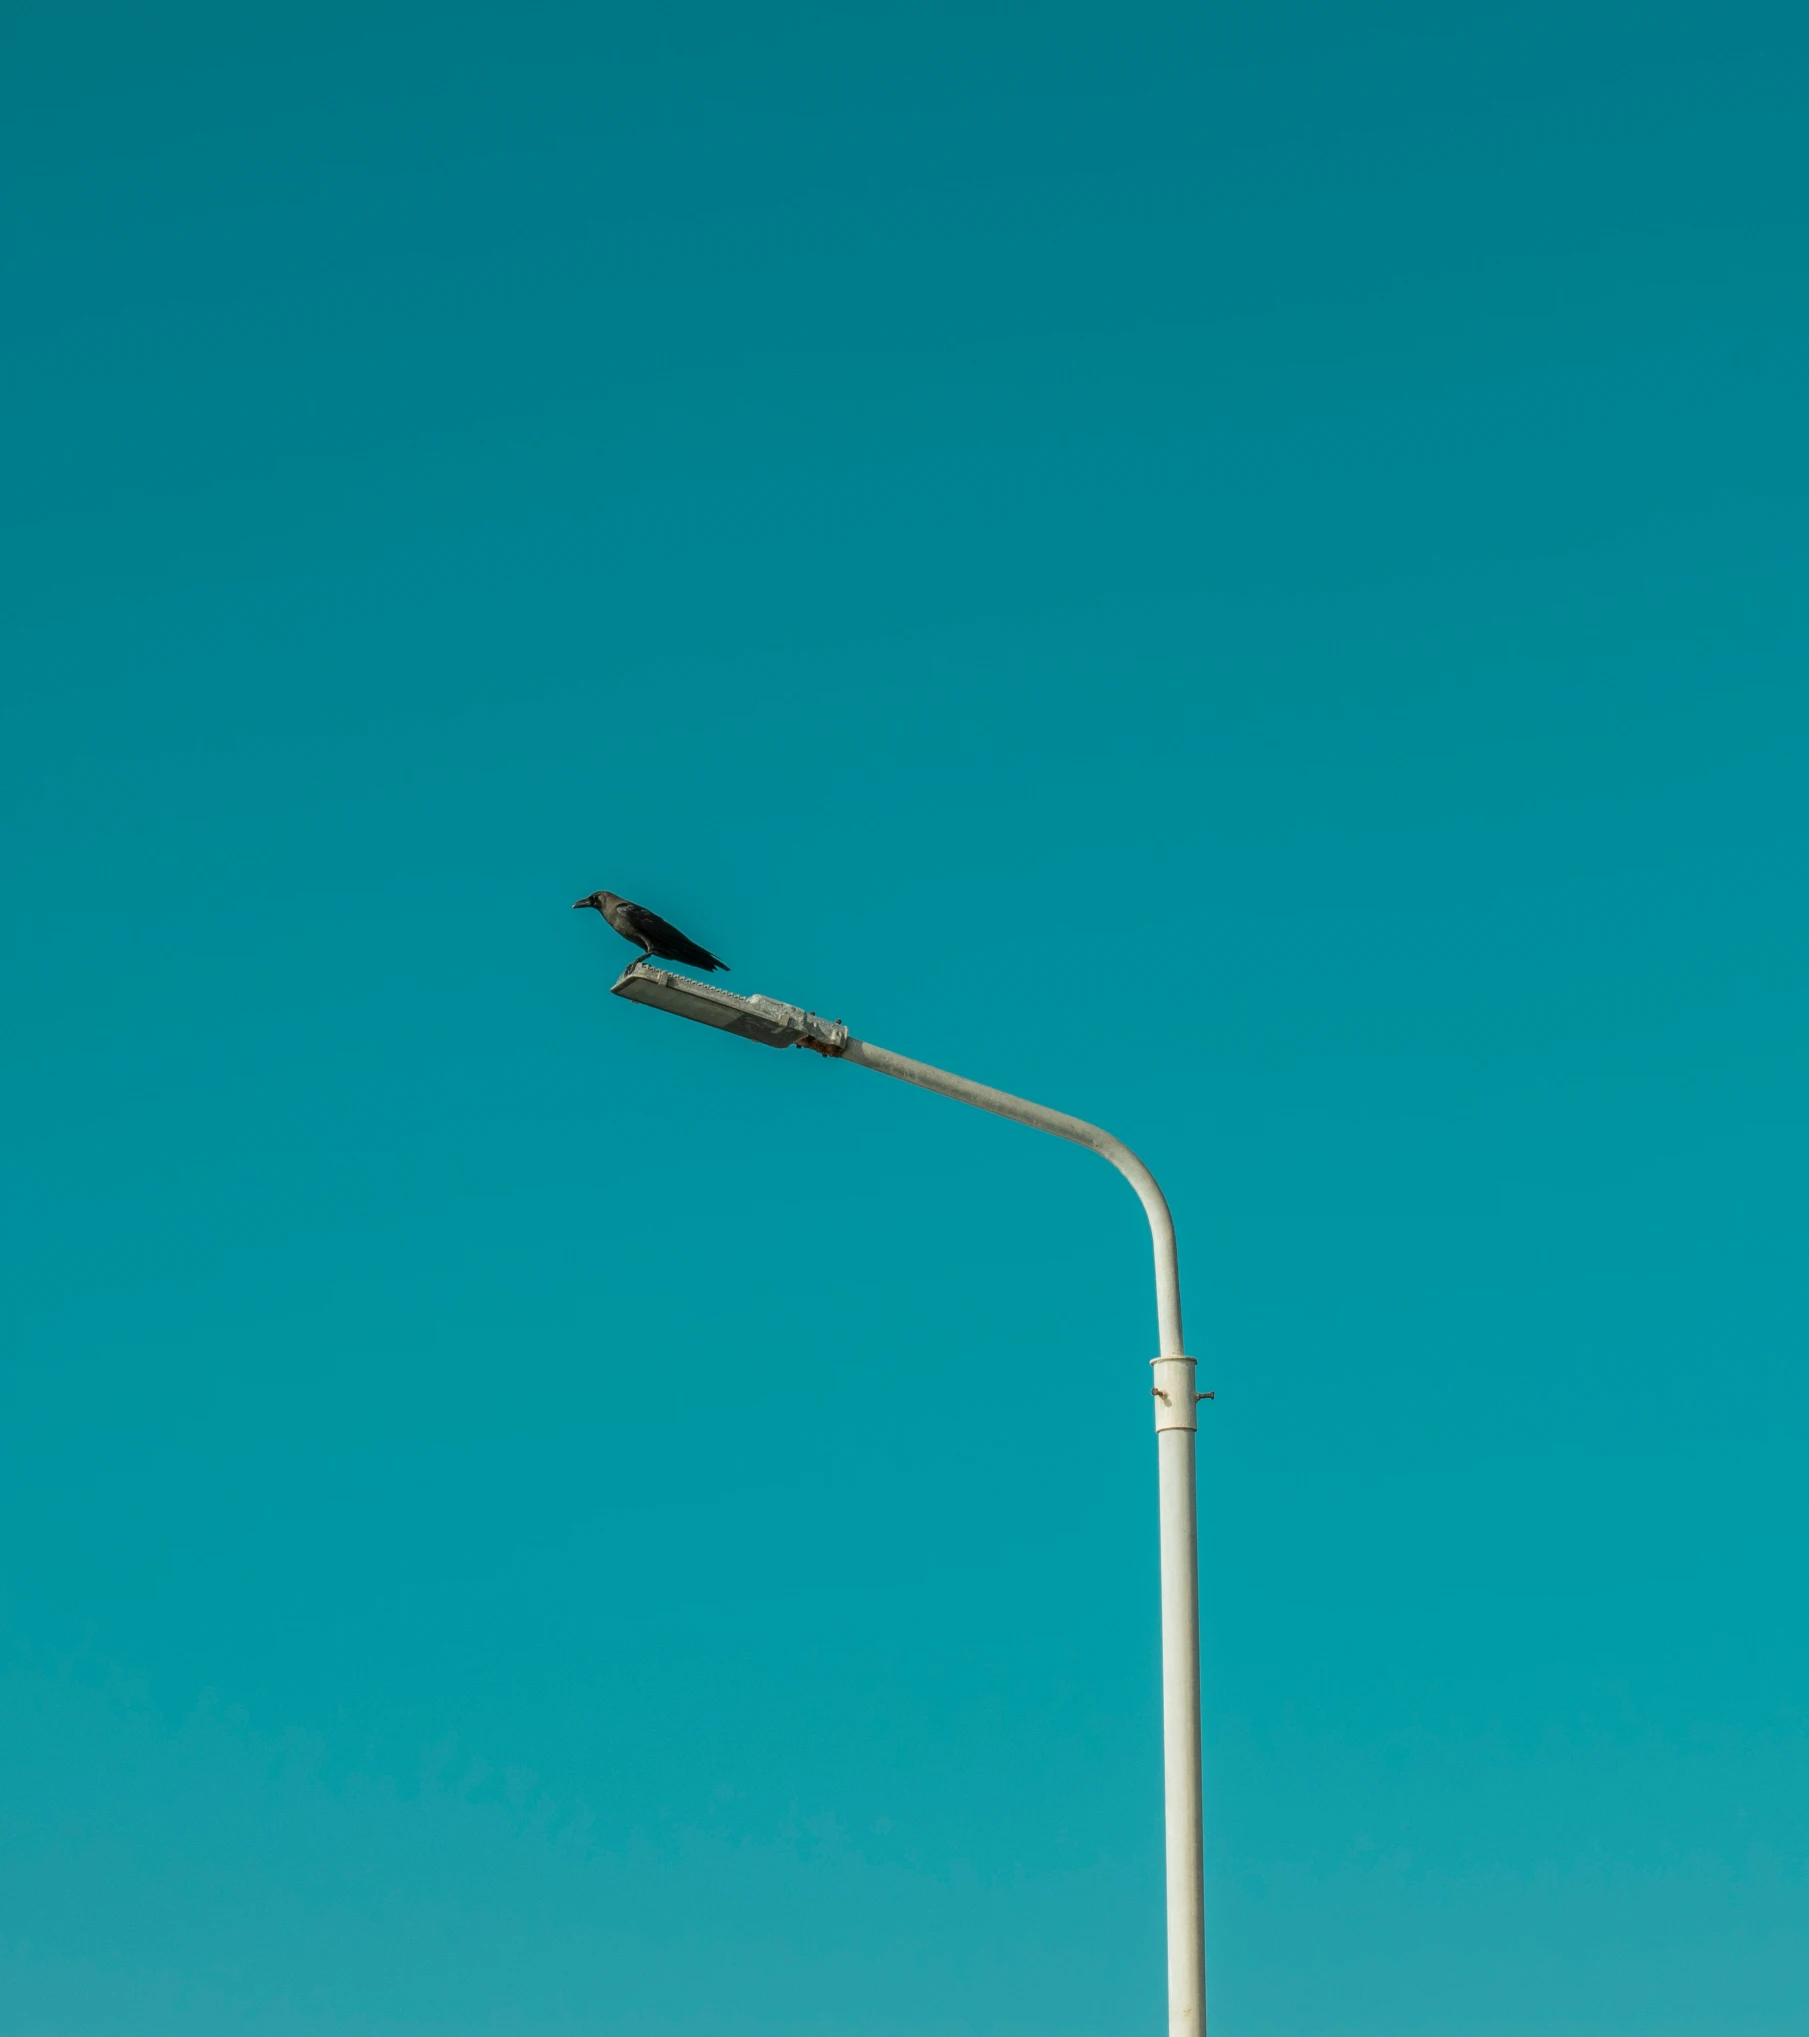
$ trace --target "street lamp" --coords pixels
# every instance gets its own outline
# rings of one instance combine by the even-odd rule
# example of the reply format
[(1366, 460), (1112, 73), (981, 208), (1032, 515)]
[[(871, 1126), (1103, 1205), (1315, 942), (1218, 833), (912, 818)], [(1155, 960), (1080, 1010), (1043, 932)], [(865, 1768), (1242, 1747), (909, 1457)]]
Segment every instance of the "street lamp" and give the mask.
[(1094, 1125), (856, 1039), (844, 1025), (765, 996), (743, 996), (637, 961), (612, 985), (612, 993), (777, 1048), (796, 1046), (901, 1080), (1088, 1147), (1117, 1168), (1138, 1195), (1152, 1232), (1160, 1355), (1154, 1358), (1152, 1395), (1158, 1446), (1168, 1960), (1170, 2037), (1204, 2037), (1203, 1891), (1195, 1443), (1197, 1400), (1194, 1360), (1183, 1353), (1176, 1244), (1171, 1214), (1154, 1176), (1127, 1147)]

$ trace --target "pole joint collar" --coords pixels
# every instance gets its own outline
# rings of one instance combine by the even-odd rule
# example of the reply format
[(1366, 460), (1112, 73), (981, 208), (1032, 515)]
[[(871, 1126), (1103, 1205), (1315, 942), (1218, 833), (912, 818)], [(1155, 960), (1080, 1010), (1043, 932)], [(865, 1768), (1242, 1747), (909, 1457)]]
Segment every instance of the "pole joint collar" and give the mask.
[(1157, 1432), (1174, 1429), (1194, 1431), (1198, 1426), (1195, 1384), (1195, 1359), (1186, 1356), (1164, 1355), (1151, 1361), (1154, 1383), (1151, 1388)]

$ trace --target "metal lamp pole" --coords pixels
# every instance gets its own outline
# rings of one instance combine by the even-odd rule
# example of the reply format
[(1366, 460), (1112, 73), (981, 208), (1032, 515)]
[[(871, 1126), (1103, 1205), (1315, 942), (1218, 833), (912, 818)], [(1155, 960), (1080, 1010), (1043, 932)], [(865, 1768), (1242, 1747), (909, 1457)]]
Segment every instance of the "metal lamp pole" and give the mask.
[(1092, 1124), (854, 1038), (845, 1027), (774, 999), (741, 996), (638, 962), (613, 985), (613, 993), (776, 1047), (796, 1046), (892, 1077), (1090, 1148), (1116, 1168), (1136, 1192), (1150, 1225), (1153, 1245), (1159, 1346), (1152, 1392), (1158, 1448), (1169, 2016), (1170, 2037), (1205, 2037), (1203, 1883), (1195, 1437), (1198, 1399), (1193, 1358), (1184, 1355), (1175, 1233), (1166, 1200), (1149, 1169), (1121, 1142)]

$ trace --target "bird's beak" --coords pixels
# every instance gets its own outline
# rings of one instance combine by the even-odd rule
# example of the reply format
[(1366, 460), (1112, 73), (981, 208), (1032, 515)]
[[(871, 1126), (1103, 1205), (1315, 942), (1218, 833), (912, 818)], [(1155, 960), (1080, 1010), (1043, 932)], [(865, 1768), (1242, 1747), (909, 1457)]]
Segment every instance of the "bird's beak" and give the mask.
[(574, 901), (573, 909), (583, 909), (594, 906), (594, 899), (588, 896)]

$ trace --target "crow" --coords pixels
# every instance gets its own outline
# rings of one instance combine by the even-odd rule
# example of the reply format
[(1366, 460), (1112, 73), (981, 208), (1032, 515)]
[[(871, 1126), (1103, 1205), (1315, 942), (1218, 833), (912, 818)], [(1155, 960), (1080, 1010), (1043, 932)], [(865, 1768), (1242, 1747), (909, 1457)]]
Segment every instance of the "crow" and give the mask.
[(573, 909), (594, 908), (615, 932), (644, 949), (643, 959), (662, 958), (685, 962), (706, 971), (725, 970), (730, 966), (694, 942), (651, 910), (601, 889), (575, 901)]

